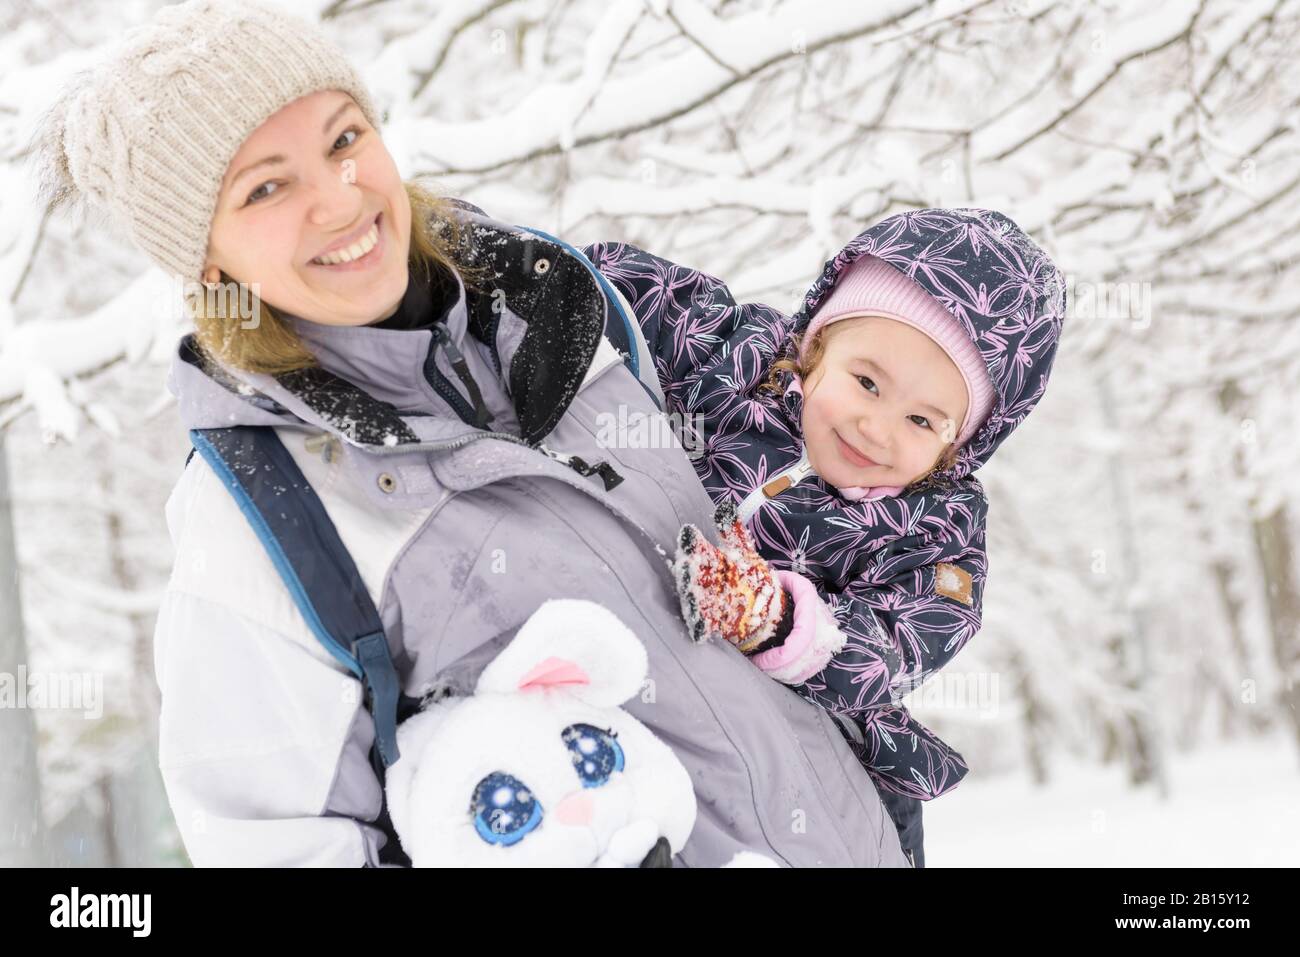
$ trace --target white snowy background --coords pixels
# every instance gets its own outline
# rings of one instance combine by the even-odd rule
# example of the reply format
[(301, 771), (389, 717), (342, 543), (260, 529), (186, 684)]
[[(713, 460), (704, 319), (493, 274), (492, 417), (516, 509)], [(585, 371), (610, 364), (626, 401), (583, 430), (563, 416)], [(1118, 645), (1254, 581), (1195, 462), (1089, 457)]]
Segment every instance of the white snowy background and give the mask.
[[(738, 296), (789, 309), (831, 253), (880, 216), (912, 206), (973, 205), (1000, 208), (1039, 240), (1071, 278), (1071, 309), (1047, 397), (981, 475), (991, 496), (990, 571), (983, 630), (946, 670), (912, 695), (913, 710), (964, 755), (973, 770), (963, 784), (925, 807), (928, 865), (1298, 865), (1300, 857), (1300, 578), (1295, 547), (1300, 529), (1300, 147), (1300, 0), (1160, 0), (1156, 2), (741, 0), (301, 0), (278, 5), (322, 22), (358, 66), (388, 116), (383, 136), (402, 169), (503, 219), (539, 226), (577, 243), (620, 238), (726, 279)], [(163, 275), (91, 217), (43, 214), (26, 163), (30, 132), (58, 84), (163, 4), (156, 1), (8, 0), (0, 9), (0, 478), (0, 671), (90, 672), (103, 678), (103, 717), (52, 708), (0, 709), (0, 864), (186, 864), (157, 775), (152, 624), (172, 558), (161, 508), (189, 450), (163, 376), (183, 320)]]

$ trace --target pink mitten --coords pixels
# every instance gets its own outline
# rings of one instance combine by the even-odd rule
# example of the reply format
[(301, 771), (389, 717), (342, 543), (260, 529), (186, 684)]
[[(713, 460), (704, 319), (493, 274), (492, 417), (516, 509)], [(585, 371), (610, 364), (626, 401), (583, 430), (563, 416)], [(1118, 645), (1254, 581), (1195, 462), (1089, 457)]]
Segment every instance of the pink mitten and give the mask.
[(755, 654), (751, 659), (758, 667), (777, 680), (790, 685), (800, 684), (824, 669), (831, 658), (843, 648), (845, 637), (831, 611), (810, 580), (795, 572), (779, 570), (774, 573), (794, 604), (793, 626), (782, 644)]

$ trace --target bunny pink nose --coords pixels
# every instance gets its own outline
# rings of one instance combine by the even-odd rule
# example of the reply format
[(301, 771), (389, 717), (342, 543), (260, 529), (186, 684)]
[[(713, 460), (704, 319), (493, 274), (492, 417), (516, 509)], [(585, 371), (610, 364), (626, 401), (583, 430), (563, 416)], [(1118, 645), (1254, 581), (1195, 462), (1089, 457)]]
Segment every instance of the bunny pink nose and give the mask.
[(584, 790), (567, 795), (559, 804), (556, 809), (557, 820), (566, 825), (583, 826), (589, 825), (594, 814), (594, 798)]

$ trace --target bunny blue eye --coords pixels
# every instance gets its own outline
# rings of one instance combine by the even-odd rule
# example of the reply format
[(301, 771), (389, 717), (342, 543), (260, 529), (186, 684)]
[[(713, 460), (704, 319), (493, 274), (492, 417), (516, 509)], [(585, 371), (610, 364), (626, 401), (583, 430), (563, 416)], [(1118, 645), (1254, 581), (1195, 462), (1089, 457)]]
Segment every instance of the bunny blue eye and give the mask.
[(569, 751), (572, 762), (585, 788), (599, 787), (607, 783), (612, 773), (624, 770), (624, 753), (614, 733), (586, 724), (574, 724), (562, 731), (562, 738)]
[(543, 815), (542, 808), (525, 784), (505, 772), (496, 771), (483, 777), (474, 790), (470, 810), (478, 834), (486, 843), (508, 847), (521, 840), (541, 823)]

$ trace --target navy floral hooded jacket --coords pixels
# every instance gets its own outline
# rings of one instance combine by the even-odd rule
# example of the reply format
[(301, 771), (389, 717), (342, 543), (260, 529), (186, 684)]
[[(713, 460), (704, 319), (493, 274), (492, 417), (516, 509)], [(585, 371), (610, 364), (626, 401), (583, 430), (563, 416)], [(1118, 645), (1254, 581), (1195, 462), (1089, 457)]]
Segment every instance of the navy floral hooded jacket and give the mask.
[(795, 356), (791, 335), (802, 331), (845, 269), (862, 255), (877, 255), (919, 283), (955, 316), (979, 347), (995, 387), (996, 401), (984, 424), (960, 450), (954, 466), (903, 495), (851, 502), (814, 474), (765, 500), (747, 522), (759, 550), (774, 568), (798, 571), (813, 582), (846, 636), (844, 645), (823, 670), (794, 689), (834, 714), (878, 787), (925, 801), (954, 788), (969, 769), (960, 755), (909, 714), (900, 699), (953, 659), (979, 629), (985, 579), (987, 497), (974, 473), (1034, 407), (1046, 388), (1065, 312), (1065, 279), (1047, 255), (1004, 214), (980, 209), (922, 209), (892, 215), (858, 235), (827, 263), (792, 318), (763, 304), (738, 304), (721, 280), (622, 243), (599, 243), (583, 251), (630, 302), (654, 357), (668, 408), (700, 430), (704, 452), (693, 463), (713, 501), (742, 503), (771, 478), (801, 461), (801, 394), (792, 372), (779, 372), (780, 395), (762, 388), (776, 359)]

